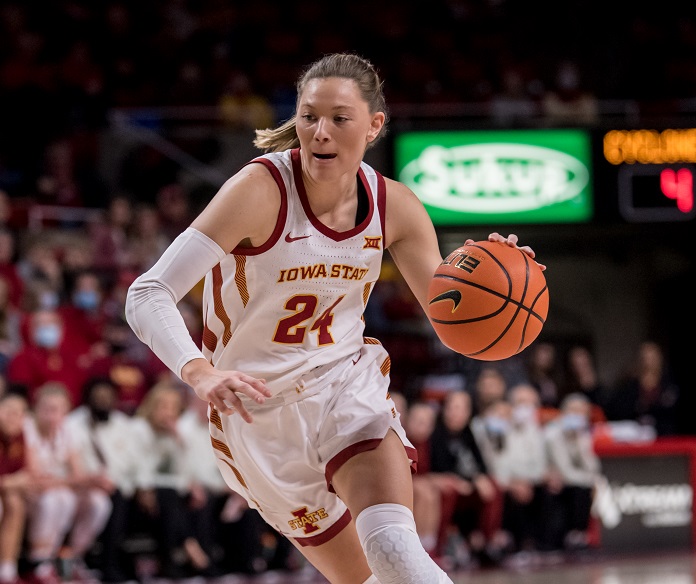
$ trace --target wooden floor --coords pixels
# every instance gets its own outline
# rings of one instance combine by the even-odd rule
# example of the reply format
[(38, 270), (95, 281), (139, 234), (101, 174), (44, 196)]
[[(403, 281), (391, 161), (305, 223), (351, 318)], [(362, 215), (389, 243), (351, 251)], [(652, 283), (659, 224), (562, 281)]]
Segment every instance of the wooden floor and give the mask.
[[(450, 572), (454, 584), (696, 584), (696, 556), (691, 553), (664, 553), (654, 556), (643, 554), (639, 556), (609, 556), (595, 552), (571, 558), (547, 558), (542, 562), (537, 562), (513, 568), (474, 568)], [(269, 572), (253, 577), (230, 575), (205, 584), (323, 584), (327, 581), (314, 570), (307, 566), (301, 571), (291, 574), (280, 572)]]

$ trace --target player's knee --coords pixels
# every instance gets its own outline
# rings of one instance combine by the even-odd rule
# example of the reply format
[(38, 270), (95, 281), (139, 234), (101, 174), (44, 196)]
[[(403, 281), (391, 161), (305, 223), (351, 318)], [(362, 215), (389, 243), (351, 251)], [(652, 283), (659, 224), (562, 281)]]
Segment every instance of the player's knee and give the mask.
[(381, 584), (411, 583), (416, 584), (451, 584), (451, 580), (435, 563), (423, 548), (418, 537), (412, 513), (407, 507), (395, 504), (382, 504), (368, 507), (359, 514), (356, 520), (356, 528), (370, 568)]

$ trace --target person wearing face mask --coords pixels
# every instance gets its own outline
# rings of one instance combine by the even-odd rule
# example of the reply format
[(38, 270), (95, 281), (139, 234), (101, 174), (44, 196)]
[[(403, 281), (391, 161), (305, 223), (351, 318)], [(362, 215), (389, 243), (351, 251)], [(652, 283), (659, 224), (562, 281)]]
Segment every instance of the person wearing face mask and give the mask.
[(7, 365), (6, 375), (8, 382), (24, 386), (27, 390), (30, 404), (33, 405), (37, 388), (48, 382), (58, 382), (65, 386), (69, 395), (71, 408), (80, 403), (83, 382), (84, 384), (90, 364), (90, 358), (83, 347), (73, 345), (65, 338), (64, 320), (56, 310), (39, 309), (29, 314), (27, 341), (26, 345), (14, 355)]
[(72, 345), (82, 347), (82, 352), (90, 352), (97, 356), (104, 354), (106, 349), (103, 339), (107, 318), (102, 307), (104, 293), (101, 280), (95, 272), (90, 270), (83, 270), (74, 275), (66, 301), (58, 309), (65, 324), (65, 334), (67, 341)]
[(510, 557), (508, 562), (519, 567), (532, 560), (540, 538), (540, 531), (544, 529), (545, 522), (541, 520), (540, 503), (548, 466), (546, 456), (543, 430), (540, 421), (540, 398), (537, 389), (529, 383), (522, 382), (512, 386), (507, 397), (510, 407), (509, 427), (507, 431), (506, 455), (497, 467), (496, 479), (505, 493), (503, 527), (512, 536), (514, 553)]
[(571, 393), (566, 396), (561, 403), (559, 416), (544, 427), (545, 441), (550, 469), (547, 478), (547, 487), (543, 493), (542, 507), (546, 525), (544, 540), (542, 544), (546, 550), (556, 550), (582, 548), (588, 546), (587, 533), (595, 484), (601, 476), (601, 463), (593, 448), (590, 424), (591, 403), (585, 394)]
[(83, 403), (67, 415), (66, 424), (70, 430), (86, 471), (95, 475), (101, 475), (114, 486), (111, 492), (112, 512), (99, 538), (101, 552), (93, 558), (93, 564), (100, 572), (102, 582), (109, 583), (123, 582), (134, 578), (135, 571), (131, 557), (123, 551), (122, 544), (128, 532), (128, 520), (134, 495), (138, 453), (137, 446), (132, 438), (132, 418), (116, 408), (118, 397), (118, 387), (109, 377), (92, 377), (84, 384)]

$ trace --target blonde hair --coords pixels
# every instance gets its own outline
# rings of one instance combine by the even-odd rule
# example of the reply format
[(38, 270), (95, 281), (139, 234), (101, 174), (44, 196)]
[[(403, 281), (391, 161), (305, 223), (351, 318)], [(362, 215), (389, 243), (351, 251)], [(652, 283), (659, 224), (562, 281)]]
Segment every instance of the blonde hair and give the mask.
[[(311, 64), (298, 79), (296, 85), (298, 102), (308, 83), (315, 79), (323, 79), (335, 77), (355, 80), (362, 97), (368, 105), (371, 113), (381, 112), (385, 113), (385, 122), (379, 134), (367, 147), (372, 147), (378, 140), (386, 134), (389, 116), (383, 91), (383, 84), (375, 68), (370, 61), (357, 55), (349, 53), (338, 53), (327, 55)], [(256, 130), (255, 146), (265, 152), (277, 152), (300, 146), (296, 130), (296, 117), (294, 115), (276, 128), (270, 129)]]
[(176, 395), (180, 401), (180, 413), (183, 413), (185, 406), (183, 391), (177, 383), (164, 380), (157, 383), (149, 389), (135, 413), (136, 416), (150, 419), (161, 397), (170, 394)]

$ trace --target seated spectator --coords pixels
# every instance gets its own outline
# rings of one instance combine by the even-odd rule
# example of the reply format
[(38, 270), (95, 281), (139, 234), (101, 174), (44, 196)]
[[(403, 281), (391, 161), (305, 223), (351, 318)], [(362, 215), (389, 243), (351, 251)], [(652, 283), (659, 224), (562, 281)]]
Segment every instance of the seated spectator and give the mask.
[(80, 403), (82, 388), (87, 376), (91, 358), (65, 340), (63, 320), (57, 310), (39, 309), (29, 315), (27, 344), (11, 358), (7, 365), (6, 375), (9, 382), (22, 385), (27, 388), (30, 405), (34, 406), (37, 389), (48, 382), (56, 382), (64, 385), (68, 393), (70, 409)]
[(21, 308), (25, 285), (16, 263), (17, 257), (17, 246), (15, 233), (5, 226), (0, 224), (0, 276), (6, 281), (8, 301), (14, 308)]
[(566, 60), (560, 63), (556, 72), (553, 87), (545, 92), (542, 99), (542, 109), (547, 122), (556, 125), (574, 125), (591, 126), (597, 123), (599, 116), (599, 109), (597, 97), (583, 85), (579, 66), (575, 62)]
[(127, 236), (128, 265), (130, 270), (139, 274), (153, 266), (171, 242), (162, 226), (162, 220), (156, 207), (153, 203), (139, 203), (134, 210), (134, 218), (132, 227)]
[(59, 557), (67, 568), (63, 576), (78, 579), (89, 579), (89, 573), (84, 562), (84, 556), (94, 543), (108, 521), (111, 511), (110, 495), (114, 484), (102, 473), (86, 473), (71, 431), (65, 419), (71, 407), (69, 395), (65, 387), (58, 383), (46, 383), (37, 389), (33, 414), (24, 426), (29, 455), (29, 467), (35, 478), (33, 483), (37, 488), (30, 493), (27, 536), (28, 558), (33, 568), (32, 581), (38, 584), (55, 584), (58, 578), (55, 564)]
[(218, 103), (221, 119), (226, 125), (236, 129), (261, 129), (270, 127), (275, 124), (275, 112), (270, 102), (265, 96), (254, 91), (251, 80), (243, 71), (233, 71), (226, 84)]
[(9, 392), (0, 396), (0, 584), (23, 584), (18, 574), (18, 562), (22, 548), (25, 529), (26, 513), (26, 496), (32, 481), (27, 465), (26, 446), (24, 439), (24, 424), (28, 405), (25, 398), (18, 394)]
[(465, 537), (471, 551), (483, 563), (496, 562), (502, 550), (500, 536), (502, 524), (502, 496), (490, 474), (472, 431), (470, 424), (472, 413), (472, 401), (468, 392), (462, 390), (449, 393), (446, 397), (431, 437), (431, 471), (439, 474), (438, 478), (444, 497), (443, 503), (444, 529), (452, 522)]
[(525, 352), (526, 358), (525, 362), (527, 379), (538, 391), (542, 407), (549, 408), (557, 408), (560, 402), (560, 388), (562, 384), (562, 376), (558, 353), (554, 344), (544, 341), (536, 341)]
[(101, 574), (100, 580), (105, 583), (116, 583), (135, 578), (135, 568), (121, 546), (128, 533), (128, 523), (134, 494), (139, 447), (132, 438), (132, 418), (117, 409), (118, 389), (113, 381), (108, 378), (95, 377), (88, 380), (84, 388), (82, 404), (69, 413), (66, 421), (86, 472), (95, 476), (103, 476), (105, 484), (112, 485), (110, 493), (112, 512), (99, 538), (100, 552), (93, 563)]
[(586, 395), (592, 404), (591, 423), (606, 421), (604, 406), (609, 395), (607, 387), (600, 378), (593, 355), (589, 349), (582, 345), (574, 345), (569, 350), (566, 357), (565, 378), (560, 391), (562, 396), (578, 392)]
[(543, 492), (542, 509), (545, 525), (543, 539), (540, 543), (541, 550), (550, 550), (584, 547), (588, 545), (587, 529), (589, 525), (595, 483), (601, 476), (601, 466), (600, 461), (594, 450), (590, 424), (591, 403), (584, 394), (574, 393), (564, 397), (560, 407), (561, 415), (547, 424), (544, 429), (549, 468), (546, 487)]
[(63, 321), (65, 330), (65, 341), (74, 347), (81, 347), (80, 352), (85, 353), (93, 352), (97, 353), (104, 352), (98, 347), (103, 341), (104, 329), (107, 318), (102, 307), (104, 292), (102, 284), (96, 272), (89, 270), (84, 270), (74, 275), (74, 280), (70, 284), (66, 301), (58, 309)]
[(408, 409), (408, 414), (404, 419), (404, 427), (407, 435), (418, 453), (418, 462), (417, 473), (413, 475), (413, 492), (414, 498), (413, 505), (414, 517), (418, 534), (425, 550), (434, 558), (442, 554), (437, 545), (441, 527), (441, 509), (442, 505), (440, 488), (430, 471), (430, 439), (435, 426), (437, 410), (433, 405), (422, 401), (416, 401)]
[(102, 275), (106, 276), (128, 266), (127, 235), (133, 219), (133, 212), (132, 203), (128, 195), (116, 194), (108, 202), (105, 215), (101, 221), (90, 223), (88, 234), (93, 251), (93, 268)]
[(475, 379), (473, 387), (473, 397), (474, 413), (477, 414), (486, 410), (489, 404), (497, 402), (506, 398), (508, 388), (506, 379), (498, 366), (491, 364), (485, 364), (479, 371)]
[(141, 404), (150, 387), (157, 382), (159, 370), (156, 366), (149, 366), (152, 351), (141, 343), (135, 346), (131, 343), (133, 336), (133, 331), (127, 324), (124, 317), (107, 320), (105, 324), (103, 342), (104, 354), (95, 358), (92, 362), (88, 371), (89, 377), (106, 377), (115, 383), (118, 389), (117, 408), (127, 414), (133, 415)]
[(658, 436), (671, 436), (678, 432), (680, 387), (673, 380), (665, 360), (665, 356), (660, 345), (652, 341), (644, 341), (638, 348), (637, 354), (634, 360), (620, 377), (606, 405), (606, 415), (609, 420), (633, 420), (653, 428)]
[(189, 469), (188, 443), (179, 431), (179, 420), (184, 410), (183, 388), (179, 382), (163, 381), (152, 387), (137, 411), (132, 430), (134, 439), (139, 448), (136, 495), (136, 503), (143, 516), (145, 525), (156, 539), (159, 564), (158, 575), (167, 578), (181, 578), (188, 575), (199, 575), (210, 566), (210, 558), (194, 535), (189, 502), (191, 494), (191, 475)]
[(510, 390), (508, 400), (511, 406), (511, 412), (506, 443), (506, 456), (498, 468), (496, 479), (505, 492), (505, 501), (503, 526), (512, 536), (515, 550), (520, 553), (538, 549), (540, 534), (544, 527), (540, 506), (544, 482), (548, 469), (543, 431), (539, 414), (540, 405), (538, 393), (534, 387), (525, 383), (514, 385)]
[(220, 571), (213, 558), (222, 556), (223, 551), (218, 540), (221, 524), (221, 515), (230, 492), (218, 468), (214, 449), (212, 448), (207, 411), (208, 403), (200, 399), (191, 388), (186, 388), (185, 411), (178, 419), (177, 435), (186, 439), (184, 472), (188, 473), (187, 515), (192, 534), (207, 558), (203, 560), (200, 570), (201, 575), (212, 576), (219, 575)]
[(20, 349), (23, 343), (21, 332), (21, 325), (23, 316), (19, 309), (10, 301), (8, 284), (4, 276), (0, 275), (0, 374), (4, 374), (6, 370), (7, 364)]

